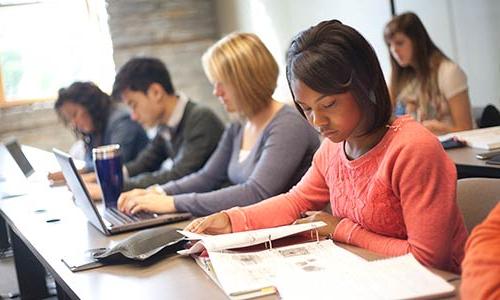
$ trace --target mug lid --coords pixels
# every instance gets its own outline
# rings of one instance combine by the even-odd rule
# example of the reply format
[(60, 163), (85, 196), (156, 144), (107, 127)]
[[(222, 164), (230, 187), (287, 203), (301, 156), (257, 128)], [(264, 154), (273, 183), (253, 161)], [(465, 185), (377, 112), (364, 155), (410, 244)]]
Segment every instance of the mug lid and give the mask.
[(116, 157), (120, 155), (120, 145), (118, 144), (111, 144), (109, 145), (105, 145), (97, 147), (92, 149), (93, 157), (95, 159), (107, 159)]

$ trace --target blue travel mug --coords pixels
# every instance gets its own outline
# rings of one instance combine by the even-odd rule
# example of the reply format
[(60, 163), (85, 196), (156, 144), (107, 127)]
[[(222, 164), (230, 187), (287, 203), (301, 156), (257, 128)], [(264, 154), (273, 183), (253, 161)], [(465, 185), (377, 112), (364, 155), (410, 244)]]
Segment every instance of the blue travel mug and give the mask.
[(123, 188), (123, 180), (122, 165), (120, 153), (120, 145), (117, 144), (107, 145), (92, 149), (94, 165), (98, 181), (102, 191), (105, 207), (116, 207), (118, 198)]

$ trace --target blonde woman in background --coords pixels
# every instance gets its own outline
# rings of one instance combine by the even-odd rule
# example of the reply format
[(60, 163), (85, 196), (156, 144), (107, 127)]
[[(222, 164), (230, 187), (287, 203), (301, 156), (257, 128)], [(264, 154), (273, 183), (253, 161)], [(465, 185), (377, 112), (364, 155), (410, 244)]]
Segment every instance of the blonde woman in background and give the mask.
[(460, 67), (452, 61), (434, 44), (418, 16), (413, 13), (404, 13), (393, 18), (385, 27), (384, 37), (390, 53), (392, 71), (390, 85), (390, 92), (396, 115), (410, 114), (418, 121), (435, 134), (443, 134), (451, 132), (472, 129), (472, 120), (466, 75)]
[(278, 102), (272, 98), (276, 85), (279, 70), (276, 62), (267, 48), (256, 35), (248, 33), (233, 33), (222, 39), (207, 50), (202, 59), (204, 69), (207, 76), (213, 85), (213, 93), (220, 101), (228, 113), (234, 113), (241, 118), (226, 129), (217, 148), (204, 167), (198, 172), (166, 184), (156, 189), (138, 189), (122, 194), (118, 201), (118, 208), (125, 213), (132, 214), (142, 211), (159, 213), (180, 212), (188, 212), (198, 216), (206, 215), (236, 206), (244, 206), (255, 203), (288, 190), (301, 178), (309, 167), (314, 153), (319, 145), (318, 135), (293, 108)]

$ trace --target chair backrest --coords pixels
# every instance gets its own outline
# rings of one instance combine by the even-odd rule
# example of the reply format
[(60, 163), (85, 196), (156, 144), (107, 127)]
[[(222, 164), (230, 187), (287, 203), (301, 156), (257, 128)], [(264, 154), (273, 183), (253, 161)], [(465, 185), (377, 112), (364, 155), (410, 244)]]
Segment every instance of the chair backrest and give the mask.
[(493, 105), (489, 103), (483, 110), (481, 114), (478, 124), (477, 124), (479, 128), (484, 128), (488, 127), (499, 126), (500, 124), (500, 113), (497, 108)]
[(482, 222), (500, 200), (500, 178), (464, 178), (457, 181), (457, 203), (464, 217), (465, 225), (469, 233), (477, 225)]

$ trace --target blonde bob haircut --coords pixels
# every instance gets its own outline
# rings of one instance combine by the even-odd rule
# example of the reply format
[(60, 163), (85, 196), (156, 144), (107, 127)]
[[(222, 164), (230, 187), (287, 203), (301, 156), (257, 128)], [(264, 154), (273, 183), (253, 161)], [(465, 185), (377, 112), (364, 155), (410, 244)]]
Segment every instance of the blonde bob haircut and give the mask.
[(202, 56), (202, 62), (205, 73), (208, 78), (212, 83), (217, 82), (230, 85), (235, 90), (235, 95), (234, 104), (239, 114), (246, 118), (251, 117), (262, 110), (269, 105), (272, 99), (272, 95), (276, 87), (277, 79), (279, 72), (278, 65), (270, 52), (264, 44), (255, 34), (249, 33), (231, 33), (220, 40), (210, 47)]

